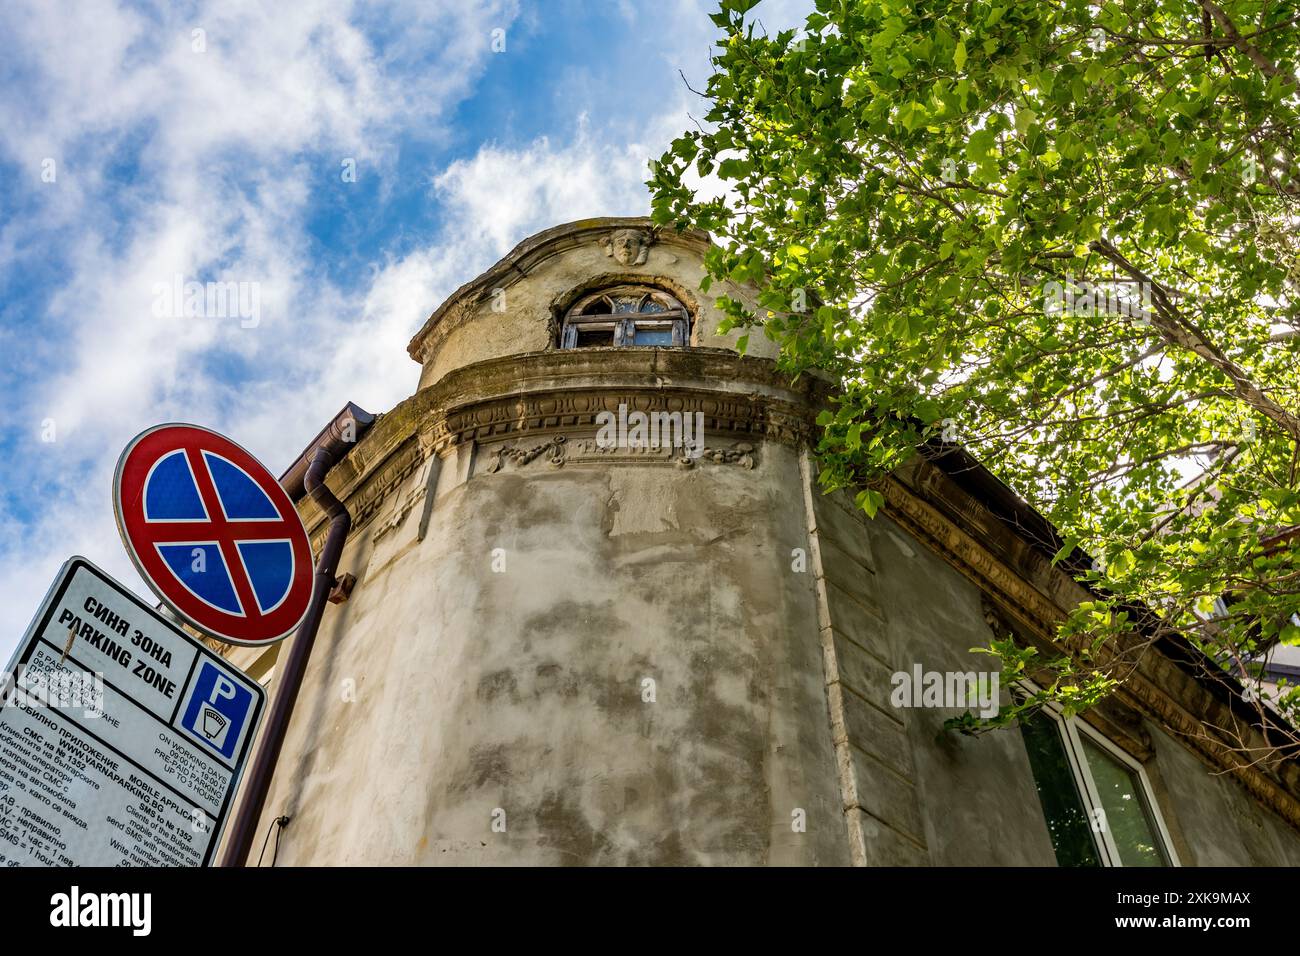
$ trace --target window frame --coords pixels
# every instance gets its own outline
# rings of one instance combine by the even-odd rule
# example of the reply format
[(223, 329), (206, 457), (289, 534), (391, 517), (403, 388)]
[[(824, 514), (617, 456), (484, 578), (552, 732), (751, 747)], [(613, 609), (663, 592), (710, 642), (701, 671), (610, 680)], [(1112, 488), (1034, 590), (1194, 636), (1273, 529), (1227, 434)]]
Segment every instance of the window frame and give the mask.
[[(1105, 811), (1100, 798), (1100, 792), (1088, 763), (1081, 735), (1086, 735), (1090, 741), (1134, 774), (1139, 790), (1138, 796), (1152, 825), (1164, 856), (1170, 867), (1182, 867), (1148, 776), (1142, 764), (1096, 729), (1076, 716), (1065, 717), (1059, 704), (1049, 701), (1039, 711), (1055, 724), (1080, 799), (1083, 804), (1099, 859), (1104, 867), (1124, 867), (1123, 862), (1109, 825), (1104, 826), (1099, 833), (1092, 824), (1097, 810)], [(1037, 685), (1021, 681), (1021, 691), (1038, 692)]]
[[(636, 284), (623, 284), (602, 288), (585, 294), (566, 310), (561, 325), (558, 347), (564, 349), (599, 347), (674, 348), (689, 348), (691, 317), (689, 310), (672, 294), (653, 286)], [(651, 298), (666, 307), (654, 312), (613, 312), (583, 314), (583, 310), (601, 299), (621, 294), (625, 295), (640, 294), (642, 303)], [(637, 345), (635, 337), (638, 330), (671, 330), (671, 345)], [(612, 331), (612, 339), (608, 346), (581, 346), (577, 344), (579, 332), (584, 330)]]

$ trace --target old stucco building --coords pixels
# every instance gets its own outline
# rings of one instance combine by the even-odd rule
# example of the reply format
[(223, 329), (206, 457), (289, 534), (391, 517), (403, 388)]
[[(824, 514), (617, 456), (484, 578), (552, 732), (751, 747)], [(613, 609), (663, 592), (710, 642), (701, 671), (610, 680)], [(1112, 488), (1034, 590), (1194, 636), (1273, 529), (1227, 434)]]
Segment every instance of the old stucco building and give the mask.
[[(277, 817), (290, 818), (278, 838), (278, 864), (612, 864), (985, 865), (1074, 863), (1300, 865), (1300, 771), (1241, 767), (1204, 726), (1230, 717), (1237, 702), (1201, 681), (1179, 654), (1150, 653), (1126, 691), (1086, 717), (971, 738), (940, 730), (953, 707), (894, 707), (894, 673), (978, 671), (986, 659), (968, 653), (999, 629), (1036, 642), (1082, 593), (1034, 539), (1034, 514), (971, 462), (918, 461), (888, 483), (883, 514), (868, 522), (845, 495), (821, 496), (808, 450), (827, 385), (806, 379), (792, 385), (775, 370), (773, 345), (754, 335), (744, 358), (716, 328), (721, 316), (699, 289), (706, 239), (627, 219), (576, 222), (535, 235), (436, 309), (409, 347), (423, 369), (417, 393), (369, 425), (327, 480), (354, 518), (340, 569), (357, 580), (348, 600), (328, 608), (261, 822), (252, 860)], [(598, 442), (599, 413), (624, 410), (702, 415), (702, 450)], [(229, 656), (275, 691), (276, 652), (237, 648)], [(299, 507), (318, 549), (325, 516), (304, 496)]]

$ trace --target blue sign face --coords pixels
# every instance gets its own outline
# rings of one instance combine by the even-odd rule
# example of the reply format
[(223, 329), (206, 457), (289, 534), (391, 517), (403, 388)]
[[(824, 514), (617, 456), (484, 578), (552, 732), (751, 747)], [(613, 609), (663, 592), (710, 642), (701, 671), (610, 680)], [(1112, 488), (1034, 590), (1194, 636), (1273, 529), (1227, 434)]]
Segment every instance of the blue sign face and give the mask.
[(214, 662), (204, 659), (194, 680), (180, 725), (201, 742), (227, 760), (232, 760), (242, 738), (254, 701), (253, 693), (230, 678)]
[(291, 542), (283, 538), (232, 541), (243, 568), (228, 569), (220, 540), (205, 539), (216, 528), (230, 528), (233, 535), (254, 522), (280, 522), (280, 516), (275, 506), (251, 476), (229, 460), (207, 451), (202, 453), (222, 513), (215, 524), (204, 502), (185, 451), (179, 450), (158, 461), (145, 481), (144, 512), (146, 523), (188, 523), (195, 529), (191, 541), (154, 544), (160, 555), (182, 584), (204, 603), (232, 615), (246, 615), (230, 572), (246, 573), (260, 614), (267, 615), (279, 607), (289, 592), (294, 570), (294, 557)]

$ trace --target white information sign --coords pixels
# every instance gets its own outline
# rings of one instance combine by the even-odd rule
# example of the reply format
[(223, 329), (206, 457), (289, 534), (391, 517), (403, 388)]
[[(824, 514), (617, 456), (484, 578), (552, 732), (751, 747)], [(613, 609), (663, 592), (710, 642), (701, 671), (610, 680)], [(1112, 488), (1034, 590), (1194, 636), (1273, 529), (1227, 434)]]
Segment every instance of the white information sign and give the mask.
[(197, 866), (210, 865), (264, 706), (265, 692), (259, 685), (161, 615), (84, 558), (74, 557), (63, 566), (3, 677), (0, 705), (0, 866)]

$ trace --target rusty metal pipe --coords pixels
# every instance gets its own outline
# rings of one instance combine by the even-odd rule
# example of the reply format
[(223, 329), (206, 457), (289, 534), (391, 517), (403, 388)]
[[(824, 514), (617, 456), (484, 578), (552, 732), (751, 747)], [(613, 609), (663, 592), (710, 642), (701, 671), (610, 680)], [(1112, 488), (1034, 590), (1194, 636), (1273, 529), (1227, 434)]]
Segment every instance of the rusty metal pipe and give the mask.
[(346, 507), (326, 486), (324, 478), (337, 459), (331, 444), (316, 447), (304, 478), (304, 488), (329, 518), (327, 537), (316, 567), (312, 598), (307, 614), (294, 637), (284, 667), (277, 666), (277, 686), (265, 730), (253, 765), (245, 781), (241, 805), (231, 831), (221, 866), (226, 867), (245, 866), (263, 810), (266, 798), (330, 592), (334, 585), (338, 564), (351, 524), (351, 517)]

